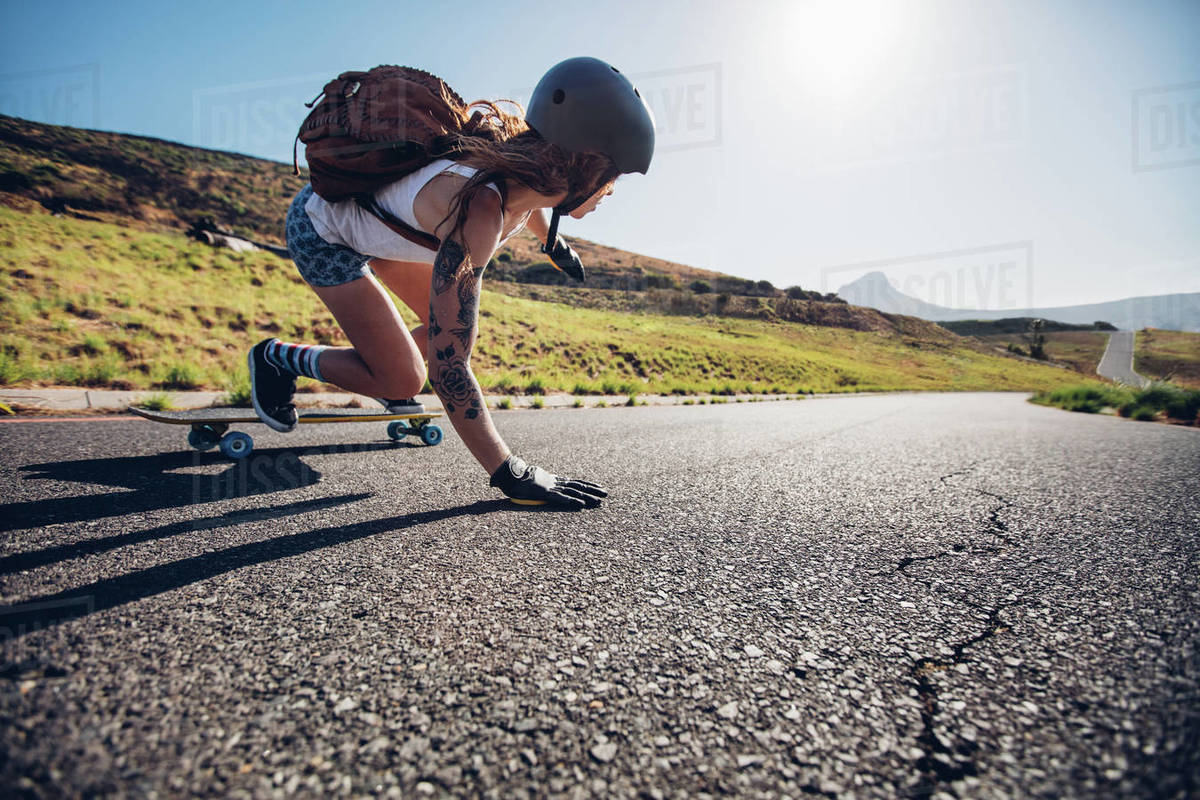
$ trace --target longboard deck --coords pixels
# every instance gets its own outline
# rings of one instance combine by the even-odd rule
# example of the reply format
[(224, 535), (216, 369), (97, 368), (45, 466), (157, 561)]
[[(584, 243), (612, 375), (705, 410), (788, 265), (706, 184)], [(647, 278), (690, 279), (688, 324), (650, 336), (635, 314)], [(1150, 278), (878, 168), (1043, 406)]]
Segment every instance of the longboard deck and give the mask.
[[(127, 410), (136, 415), (156, 422), (181, 425), (226, 424), (263, 424), (253, 409), (239, 408), (210, 408), (183, 410), (155, 410), (132, 406)], [(391, 414), (384, 411), (374, 412), (348, 408), (312, 409), (299, 411), (298, 418), (301, 424), (345, 423), (405, 420), (426, 421), (440, 417), (440, 412), (429, 412), (418, 414)]]

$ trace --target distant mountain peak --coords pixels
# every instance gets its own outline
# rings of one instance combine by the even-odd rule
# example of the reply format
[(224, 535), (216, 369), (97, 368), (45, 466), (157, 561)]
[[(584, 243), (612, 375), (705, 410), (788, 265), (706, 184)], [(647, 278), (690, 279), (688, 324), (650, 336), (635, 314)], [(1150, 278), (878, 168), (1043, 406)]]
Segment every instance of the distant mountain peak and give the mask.
[(1018, 317), (1036, 317), (1063, 323), (1090, 325), (1098, 320), (1105, 320), (1124, 330), (1140, 329), (1146, 327), (1186, 331), (1200, 331), (1200, 293), (1128, 298), (1104, 303), (1048, 308), (1002, 309), (997, 310), (949, 308), (929, 303), (905, 294), (894, 286), (883, 272), (872, 271), (841, 287), (836, 293), (850, 304), (873, 308), (885, 313), (913, 316), (932, 321), (989, 320)]
[(878, 271), (873, 271), (865, 274), (852, 283), (864, 285), (884, 285), (891, 286), (890, 282), (885, 273)]

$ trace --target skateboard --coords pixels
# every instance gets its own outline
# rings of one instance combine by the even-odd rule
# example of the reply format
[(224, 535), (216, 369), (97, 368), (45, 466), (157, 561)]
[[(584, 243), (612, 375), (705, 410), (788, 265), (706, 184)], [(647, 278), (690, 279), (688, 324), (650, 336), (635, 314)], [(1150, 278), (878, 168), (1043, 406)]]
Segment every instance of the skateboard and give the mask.
[[(134, 414), (152, 421), (169, 424), (192, 426), (186, 441), (197, 450), (206, 451), (216, 447), (228, 458), (243, 459), (253, 451), (253, 439), (248, 433), (227, 431), (232, 424), (264, 424), (252, 409), (238, 408), (208, 408), (174, 411), (156, 410), (132, 406), (128, 410)], [(442, 429), (430, 421), (442, 415), (438, 413), (400, 414), (343, 408), (301, 410), (298, 415), (300, 424), (310, 424), (388, 421), (387, 434), (394, 441), (401, 441), (407, 436), (418, 438), (426, 445), (433, 446), (439, 444), (443, 437)]]

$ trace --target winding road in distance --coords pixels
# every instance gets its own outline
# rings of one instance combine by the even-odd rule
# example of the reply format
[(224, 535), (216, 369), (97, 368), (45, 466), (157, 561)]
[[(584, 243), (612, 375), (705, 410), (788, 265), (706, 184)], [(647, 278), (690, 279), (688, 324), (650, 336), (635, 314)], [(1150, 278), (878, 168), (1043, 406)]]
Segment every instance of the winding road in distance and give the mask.
[(1135, 331), (1114, 331), (1109, 336), (1107, 347), (1097, 370), (1101, 376), (1139, 388), (1145, 387), (1151, 382), (1135, 372), (1133, 366), (1135, 339)]
[(1150, 798), (1195, 796), (1200, 772), (1197, 649), (1200, 643), (1199, 430), (1033, 406), (1018, 394), (911, 394), (726, 405), (499, 412), (495, 420), (512, 448), (533, 463), (605, 484), (613, 494), (599, 510), (575, 514), (523, 509), (498, 498), (451, 429), (439, 447), (389, 444), (381, 424), (307, 426), (288, 436), (253, 427), (258, 449), (242, 463), (187, 450), (180, 429), (139, 420), (0, 424), (0, 623), (5, 629), (0, 687), (0, 782), (7, 796), (148, 795), (608, 796), (666, 798), (730, 792), (747, 797), (1041, 796)]

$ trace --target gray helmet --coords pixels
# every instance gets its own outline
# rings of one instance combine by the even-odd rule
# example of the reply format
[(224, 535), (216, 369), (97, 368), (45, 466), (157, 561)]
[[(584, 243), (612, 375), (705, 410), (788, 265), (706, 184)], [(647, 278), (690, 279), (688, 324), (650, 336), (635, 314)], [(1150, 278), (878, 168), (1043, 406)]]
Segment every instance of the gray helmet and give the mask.
[(545, 139), (571, 152), (589, 151), (600, 152), (610, 157), (621, 173), (646, 173), (652, 159), (655, 142), (655, 126), (652, 113), (634, 85), (614, 67), (596, 58), (578, 57), (565, 60), (551, 68), (538, 83), (531, 96), (525, 121)]

